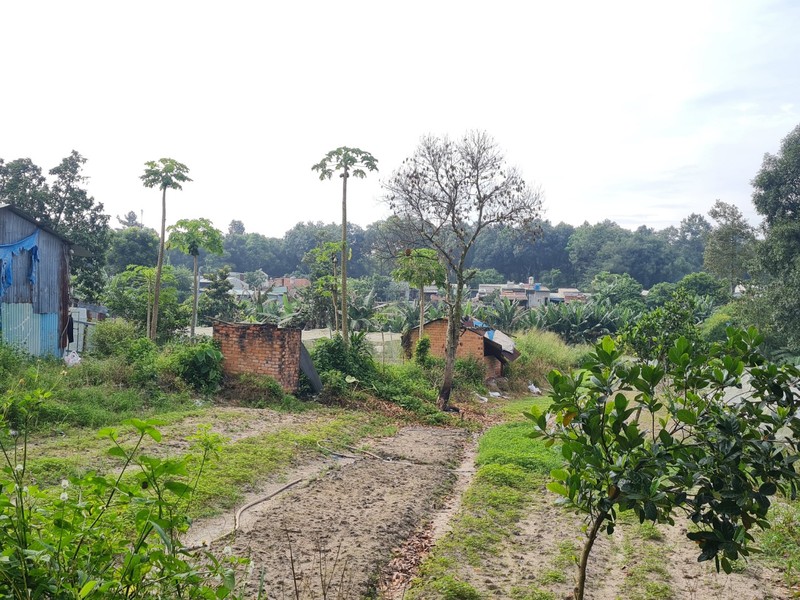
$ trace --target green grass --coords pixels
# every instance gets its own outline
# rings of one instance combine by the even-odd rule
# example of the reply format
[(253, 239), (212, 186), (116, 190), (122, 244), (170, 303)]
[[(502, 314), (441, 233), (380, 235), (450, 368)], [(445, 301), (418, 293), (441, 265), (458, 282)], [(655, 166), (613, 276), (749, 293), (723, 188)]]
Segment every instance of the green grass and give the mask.
[[(450, 532), (439, 541), (432, 552), (422, 563), (419, 576), (413, 583), (408, 598), (458, 598), (463, 596), (444, 596), (442, 590), (456, 584), (472, 587), (465, 581), (459, 567), (465, 565), (480, 567), (488, 557), (495, 555), (502, 549), (504, 541), (511, 535), (531, 501), (532, 492), (546, 480), (546, 473), (560, 463), (558, 456), (541, 441), (528, 438), (531, 426), (523, 422), (498, 425), (486, 432), (480, 441), (476, 461), (479, 468), (471, 485), (462, 498), (462, 508), (453, 521)], [(533, 588), (519, 588), (512, 597), (531, 600), (548, 599), (547, 593)], [(481, 597), (465, 595), (464, 598)]]
[(800, 500), (793, 501), (776, 501), (771, 508), (768, 517), (771, 527), (765, 531), (756, 533), (756, 541), (762, 551), (761, 555), (766, 562), (772, 566), (783, 570), (786, 583), (791, 586), (797, 586), (800, 582)]
[(566, 371), (579, 365), (582, 360), (591, 349), (589, 345), (572, 346), (565, 343), (557, 334), (536, 330), (531, 330), (515, 336), (515, 345), (522, 355), (510, 367), (511, 378), (524, 385), (531, 381), (541, 388), (547, 383), (546, 376), (552, 369)]

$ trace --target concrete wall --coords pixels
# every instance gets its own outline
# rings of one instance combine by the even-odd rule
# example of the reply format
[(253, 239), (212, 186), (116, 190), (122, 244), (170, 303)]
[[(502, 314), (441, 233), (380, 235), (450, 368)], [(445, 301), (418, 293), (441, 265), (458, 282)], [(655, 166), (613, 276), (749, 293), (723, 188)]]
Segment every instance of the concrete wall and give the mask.
[(226, 375), (249, 373), (270, 376), (277, 380), (286, 391), (291, 393), (297, 390), (300, 368), (301, 330), (296, 328), (281, 328), (267, 324), (239, 324), (215, 323), (213, 327), (213, 338), (219, 342), (223, 358), (222, 368)]

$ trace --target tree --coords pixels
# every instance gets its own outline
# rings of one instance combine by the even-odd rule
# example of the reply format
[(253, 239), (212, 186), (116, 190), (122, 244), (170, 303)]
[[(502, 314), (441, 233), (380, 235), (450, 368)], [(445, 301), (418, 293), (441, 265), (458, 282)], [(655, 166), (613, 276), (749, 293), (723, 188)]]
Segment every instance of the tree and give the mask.
[(245, 235), (245, 226), (243, 222), (239, 220), (232, 220), (229, 225), (228, 230), (228, 235)]
[(548, 376), (553, 402), (544, 414), (529, 413), (535, 424), (534, 436), (560, 443), (565, 467), (551, 471), (550, 490), (565, 497), (569, 504), (588, 515), (589, 525), (580, 559), (574, 599), (584, 600), (587, 561), (601, 529), (613, 534), (619, 513), (632, 510), (640, 521), (674, 524), (677, 511), (685, 513), (694, 524), (686, 536), (699, 545), (699, 561), (714, 560), (717, 567), (730, 574), (734, 560), (748, 556), (753, 527), (766, 528), (770, 498), (780, 491), (794, 496), (800, 475), (795, 469), (800, 431), (800, 398), (795, 388), (800, 372), (795, 366), (781, 366), (770, 363), (758, 348), (763, 340), (753, 328), (747, 332), (730, 328), (726, 340), (703, 351), (683, 337), (674, 342), (662, 367), (649, 363), (631, 364), (609, 336), (603, 339), (588, 357), (582, 370), (568, 375), (553, 370)]
[(445, 270), (435, 250), (428, 248), (413, 249), (406, 249), (397, 259), (397, 268), (392, 272), (392, 276), (395, 280), (408, 282), (419, 290), (419, 339), (423, 337), (425, 308), (424, 299), (424, 286), (433, 284), (439, 286), (445, 285)]
[[(316, 297), (331, 299), (331, 320), (335, 330), (338, 329), (338, 299), (340, 291), (336, 270), (336, 266), (341, 250), (341, 242), (326, 242), (308, 251), (303, 258), (303, 262), (306, 266), (312, 283), (312, 288)], [(305, 300), (312, 300), (307, 296)]]
[(347, 211), (346, 207), (347, 191), (347, 180), (351, 175), (360, 178), (366, 178), (366, 171), (377, 171), (377, 160), (369, 153), (357, 148), (340, 147), (327, 153), (320, 162), (312, 166), (312, 170), (318, 172), (320, 180), (330, 179), (335, 171), (341, 171), (340, 175), (343, 183), (342, 191), (341, 260), (340, 266), (341, 270), (342, 334), (344, 347), (347, 348), (348, 343), (347, 308), (347, 265), (348, 255), (347, 232)]
[(107, 268), (110, 275), (116, 274), (125, 270), (128, 265), (138, 265), (150, 267), (156, 266), (158, 256), (159, 238), (155, 230), (141, 227), (129, 227), (118, 230), (112, 230), (110, 238), (110, 247), (107, 259)]
[(752, 181), (754, 190), (752, 198), (758, 212), (764, 216), (768, 227), (781, 220), (797, 220), (800, 215), (800, 125), (797, 125), (782, 141), (778, 155), (765, 154), (761, 169)]
[(76, 277), (76, 287), (79, 294), (92, 302), (98, 299), (106, 283), (106, 278), (103, 269), (110, 238), (109, 217), (103, 211), (103, 204), (95, 201), (84, 188), (87, 179), (81, 172), (87, 160), (74, 150), (48, 173), (53, 177), (52, 184), (48, 184), (40, 168), (29, 159), (19, 159), (6, 164), (0, 159), (0, 199), (18, 207), (86, 251), (72, 258), (71, 265)]
[(157, 161), (146, 161), (145, 166), (145, 172), (140, 178), (146, 188), (157, 188), (162, 190), (162, 214), (159, 249), (156, 270), (151, 327), (148, 334), (151, 339), (155, 339), (157, 330), (161, 279), (164, 259), (166, 228), (166, 189), (182, 190), (182, 183), (192, 181), (187, 175), (189, 171), (187, 166), (170, 158), (162, 158)]
[(123, 229), (135, 227), (139, 227), (140, 228), (144, 226), (142, 222), (140, 222), (138, 217), (134, 211), (130, 211), (124, 215), (124, 217), (117, 216), (116, 218), (118, 222), (122, 225)]
[(457, 141), (429, 136), (422, 139), (414, 154), (406, 160), (384, 185), (389, 206), (396, 217), (393, 221), (399, 241), (407, 248), (423, 244), (435, 250), (445, 270), (445, 302), (448, 318), (445, 369), (437, 404), (442, 409), (447, 409), (452, 388), (456, 353), (461, 325), (462, 297), (473, 271), (467, 268), (467, 257), (481, 234), (490, 226), (500, 224), (525, 230), (534, 236), (540, 212), (541, 191), (529, 187), (516, 169), (507, 166), (503, 155), (492, 138), (484, 132), (470, 132)]
[(198, 311), (202, 324), (211, 325), (214, 319), (230, 320), (234, 319), (237, 306), (235, 301), (230, 292), (234, 287), (228, 279), (230, 271), (226, 266), (217, 271), (207, 275), (210, 283), (200, 298), (198, 304)]
[(193, 290), (192, 317), (190, 329), (190, 338), (193, 343), (195, 336), (195, 329), (197, 321), (199, 290), (199, 274), (198, 257), (201, 249), (220, 255), (223, 253), (223, 240), (222, 233), (214, 227), (208, 219), (202, 218), (193, 220), (183, 219), (178, 221), (167, 229), (171, 232), (168, 242), (169, 247), (178, 249), (182, 252), (193, 257)]
[(709, 211), (709, 215), (717, 224), (707, 238), (704, 256), (704, 265), (706, 271), (728, 281), (732, 295), (737, 285), (747, 277), (755, 249), (755, 233), (740, 211), (736, 206), (717, 200), (714, 205)]
[[(103, 296), (103, 301), (108, 307), (113, 315), (124, 318), (134, 323), (144, 332), (149, 332), (152, 319), (152, 301), (155, 279), (155, 267), (129, 266), (126, 270), (112, 277)], [(165, 338), (176, 330), (188, 324), (189, 312), (179, 301), (174, 269), (168, 265), (164, 269), (162, 280), (163, 288), (161, 298), (162, 317), (159, 322), (158, 337)]]
[(593, 279), (590, 288), (593, 295), (592, 300), (598, 302), (606, 302), (612, 306), (630, 309), (634, 311), (641, 311), (645, 304), (642, 295), (642, 285), (635, 279), (627, 274), (614, 274), (604, 271), (597, 274)]

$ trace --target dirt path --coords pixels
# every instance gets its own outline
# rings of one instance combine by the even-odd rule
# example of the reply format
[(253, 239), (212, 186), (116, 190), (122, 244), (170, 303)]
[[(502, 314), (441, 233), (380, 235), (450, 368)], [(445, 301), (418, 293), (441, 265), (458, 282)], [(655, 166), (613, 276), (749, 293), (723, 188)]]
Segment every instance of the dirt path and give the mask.
[[(262, 573), (270, 598), (295, 598), (295, 589), (299, 590), (301, 598), (360, 598), (377, 587), (380, 567), (388, 561), (393, 551), (429, 520), (455, 482), (455, 475), (468, 434), (462, 431), (427, 427), (407, 427), (393, 437), (376, 441), (368, 450), (380, 459), (363, 453), (353, 453), (357, 460), (347, 459), (336, 464), (326, 461), (303, 467), (303, 471), (288, 473), (286, 482), (301, 478), (303, 483), (244, 513), (240, 530), (211, 544), (218, 551), (229, 545), (234, 554), (252, 558), (249, 592), (254, 594)], [(196, 539), (198, 531), (209, 536), (230, 525), (230, 515), (213, 527), (200, 522), (190, 533)], [(273, 487), (281, 487), (282, 482), (274, 482)], [(259, 493), (272, 493), (265, 488)]]

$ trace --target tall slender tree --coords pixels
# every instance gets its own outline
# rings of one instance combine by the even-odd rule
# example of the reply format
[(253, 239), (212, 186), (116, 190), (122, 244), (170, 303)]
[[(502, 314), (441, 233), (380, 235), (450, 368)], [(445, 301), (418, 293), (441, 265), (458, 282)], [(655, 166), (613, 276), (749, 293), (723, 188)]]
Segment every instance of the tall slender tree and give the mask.
[(195, 330), (197, 322), (199, 289), (199, 278), (198, 257), (201, 249), (214, 254), (220, 255), (224, 253), (222, 232), (214, 227), (209, 219), (202, 218), (198, 219), (181, 219), (167, 229), (171, 232), (167, 245), (193, 257), (193, 309), (190, 330), (190, 336), (192, 343), (195, 338)]
[(369, 153), (358, 148), (340, 147), (327, 153), (320, 162), (312, 166), (312, 170), (318, 172), (320, 180), (331, 179), (334, 172), (339, 171), (343, 182), (342, 193), (342, 229), (341, 270), (342, 334), (344, 346), (348, 345), (347, 277), (347, 261), (348, 257), (347, 234), (347, 181), (350, 176), (365, 178), (368, 171), (377, 171), (377, 160)]
[(146, 161), (145, 166), (145, 172), (140, 178), (146, 188), (158, 188), (162, 190), (162, 214), (159, 249), (153, 295), (153, 307), (149, 333), (149, 337), (154, 340), (156, 339), (161, 278), (162, 274), (165, 249), (166, 223), (166, 189), (182, 189), (182, 183), (192, 181), (188, 176), (189, 170), (187, 166), (170, 158), (162, 158), (157, 161)]

